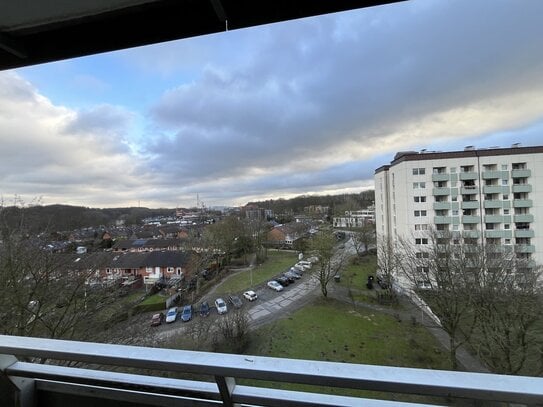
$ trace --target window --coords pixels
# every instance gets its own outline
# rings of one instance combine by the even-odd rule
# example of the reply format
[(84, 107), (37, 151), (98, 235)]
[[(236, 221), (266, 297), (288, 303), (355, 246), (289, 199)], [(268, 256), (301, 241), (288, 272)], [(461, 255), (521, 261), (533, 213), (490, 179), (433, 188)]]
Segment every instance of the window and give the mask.
[(428, 230), (428, 224), (415, 224), (415, 230), (418, 231), (424, 230)]
[(452, 196), (452, 200), (453, 202), (457, 202), (458, 198), (458, 196)]
[(416, 258), (429, 258), (429, 253), (427, 252), (417, 252), (416, 254)]
[(419, 245), (424, 244), (424, 245), (428, 244), (428, 238), (416, 238), (415, 240), (415, 244)]
[(509, 215), (510, 213), (510, 209), (503, 209), (503, 214), (505, 215)]
[(414, 216), (416, 217), (420, 217), (427, 216), (427, 211), (425, 210), (415, 210), (414, 212)]
[(506, 238), (505, 237), (504, 242), (506, 245), (510, 245), (511, 244), (511, 240), (510, 238)]
[(508, 184), (508, 180), (506, 179), (502, 179), (501, 181), (501, 185), (503, 186), (507, 186)]
[(413, 185), (413, 189), (424, 188), (425, 188), (425, 182), (414, 182)]
[(509, 198), (508, 194), (504, 194), (503, 196), (503, 200), (508, 200)]
[(174, 267), (167, 267), (167, 273), (173, 273), (174, 271)]
[(452, 216), (458, 216), (459, 214), (459, 210), (452, 210)]
[(414, 202), (418, 203), (421, 202), (421, 203), (426, 202), (426, 196), (415, 196), (414, 198)]
[(425, 173), (425, 168), (413, 168), (412, 170), (412, 174), (415, 175), (424, 175)]
[(445, 174), (446, 172), (446, 167), (434, 167), (433, 169), (433, 173), (436, 174)]
[(110, 268), (106, 268), (106, 273), (109, 274), (111, 273), (111, 269)]
[(504, 224), (504, 228), (505, 230), (509, 230), (510, 228), (510, 224)]

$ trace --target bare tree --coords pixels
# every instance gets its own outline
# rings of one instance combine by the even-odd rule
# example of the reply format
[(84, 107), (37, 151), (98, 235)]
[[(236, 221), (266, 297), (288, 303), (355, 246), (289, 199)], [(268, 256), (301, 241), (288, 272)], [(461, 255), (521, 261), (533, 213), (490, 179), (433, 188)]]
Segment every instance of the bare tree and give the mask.
[(464, 244), (447, 232), (433, 230), (427, 233), (425, 237), (415, 238), (410, 241), (399, 241), (395, 248), (395, 256), (393, 262), (401, 269), (401, 273), (411, 289), (417, 292), (439, 318), (441, 328), (448, 334), (449, 340), (450, 361), (452, 370), (458, 368), (456, 353), (458, 348), (468, 340), (475, 325), (475, 319), (471, 299), (472, 291), (470, 287), (471, 276), (483, 268), (482, 254), (476, 245)]
[(365, 223), (362, 227), (351, 233), (351, 237), (353, 244), (354, 249), (359, 257), (363, 255), (363, 253), (367, 251), (370, 246), (375, 244), (376, 239), (375, 236), (375, 225), (369, 223)]
[(517, 374), (522, 373), (539, 375), (543, 373), (541, 365), (541, 351), (543, 347), (541, 305), (541, 291), (539, 282), (541, 275), (540, 269), (529, 264), (525, 260), (517, 258), (516, 254), (506, 246), (487, 247), (486, 269), (477, 276), (473, 288), (473, 304), (477, 317), (477, 324), (472, 341), (473, 346), (492, 371), (505, 374)]
[(312, 240), (310, 246), (312, 254), (313, 253), (318, 257), (318, 261), (314, 263), (313, 276), (318, 280), (323, 296), (327, 298), (328, 292), (328, 284), (345, 266), (346, 257), (344, 252), (336, 250), (336, 240), (332, 233), (328, 231), (320, 231)]

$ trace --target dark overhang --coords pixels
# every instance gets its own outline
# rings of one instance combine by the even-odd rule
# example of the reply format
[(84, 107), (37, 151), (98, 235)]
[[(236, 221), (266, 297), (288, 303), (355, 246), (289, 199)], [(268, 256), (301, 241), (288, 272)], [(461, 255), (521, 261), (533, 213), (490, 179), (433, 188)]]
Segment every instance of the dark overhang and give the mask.
[(93, 54), (190, 37), (306, 17), (397, 2), (401, 0), (276, 0), (266, 1), (244, 0), (42, 0), (34, 2), (18, 1), (2, 1), (0, 17), (0, 70), (8, 69)]

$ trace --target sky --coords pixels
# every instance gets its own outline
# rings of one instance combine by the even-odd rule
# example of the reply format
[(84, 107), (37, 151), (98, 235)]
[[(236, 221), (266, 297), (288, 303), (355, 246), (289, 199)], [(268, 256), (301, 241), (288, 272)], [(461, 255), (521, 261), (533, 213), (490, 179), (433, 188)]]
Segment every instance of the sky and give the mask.
[(285, 198), (301, 195), (354, 193), (373, 188), (373, 170), (390, 162), (396, 152), (406, 150), (460, 150), (469, 144), (481, 148), (496, 146), (507, 147), (519, 141), (524, 146), (543, 145), (543, 23), (543, 0), (414, 0), (406, 2), (278, 23), (0, 72), (0, 196), (5, 206), (14, 202), (108, 207), (131, 206), (162, 207), (195, 206), (197, 198), (207, 206), (225, 205), (238, 206), (254, 200)]

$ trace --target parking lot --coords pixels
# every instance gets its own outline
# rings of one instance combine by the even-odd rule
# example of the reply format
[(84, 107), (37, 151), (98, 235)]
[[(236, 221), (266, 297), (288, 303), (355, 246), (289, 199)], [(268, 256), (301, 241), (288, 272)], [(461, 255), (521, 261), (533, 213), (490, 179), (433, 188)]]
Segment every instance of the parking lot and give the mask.
[[(274, 319), (284, 316), (285, 312), (297, 307), (306, 297), (316, 289), (318, 282), (307, 273), (302, 278), (286, 287), (280, 293), (268, 288), (265, 284), (253, 289), (258, 296), (257, 300), (251, 302), (246, 300), (242, 297), (242, 293), (233, 293), (242, 298), (243, 303), (242, 309), (246, 310), (251, 327), (254, 327), (264, 323), (270, 322)], [(155, 328), (158, 332), (158, 336), (163, 339), (169, 338), (182, 332), (187, 324), (193, 323), (196, 321), (182, 322), (178, 319), (175, 323), (165, 324)], [(213, 303), (217, 297), (213, 296), (208, 298), (204, 297), (203, 301), (207, 301), (211, 308), (210, 316), (206, 317), (212, 320), (225, 316), (218, 314)], [(194, 305), (193, 319), (197, 320), (204, 317), (199, 316), (200, 301)], [(228, 311), (231, 311), (232, 306), (228, 301), (227, 296), (221, 296), (228, 304)], [(181, 304), (179, 310), (180, 312), (183, 304)]]

